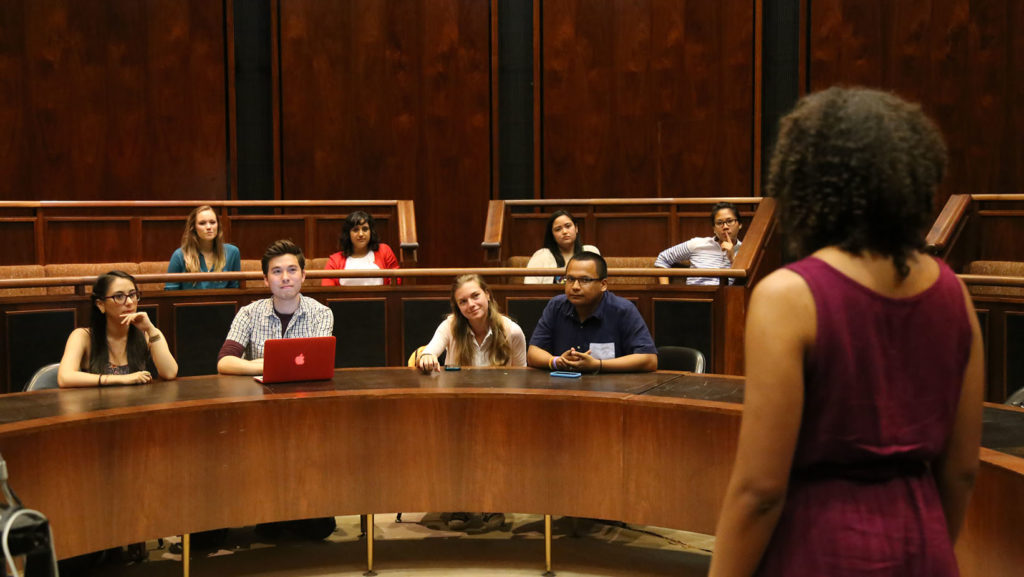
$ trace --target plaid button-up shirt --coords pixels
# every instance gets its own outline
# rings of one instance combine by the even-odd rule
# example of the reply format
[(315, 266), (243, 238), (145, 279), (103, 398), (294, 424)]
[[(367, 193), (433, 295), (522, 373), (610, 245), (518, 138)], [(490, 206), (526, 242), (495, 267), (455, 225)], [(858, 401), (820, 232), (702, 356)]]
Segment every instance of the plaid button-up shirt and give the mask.
[(253, 302), (240, 309), (233, 320), (227, 339), (237, 342), (245, 347), (245, 359), (250, 360), (264, 357), (264, 343), (267, 339), (320, 337), (332, 335), (334, 320), (332, 311), (314, 299), (300, 295), (300, 303), (283, 334), (281, 319), (274, 313), (272, 297)]

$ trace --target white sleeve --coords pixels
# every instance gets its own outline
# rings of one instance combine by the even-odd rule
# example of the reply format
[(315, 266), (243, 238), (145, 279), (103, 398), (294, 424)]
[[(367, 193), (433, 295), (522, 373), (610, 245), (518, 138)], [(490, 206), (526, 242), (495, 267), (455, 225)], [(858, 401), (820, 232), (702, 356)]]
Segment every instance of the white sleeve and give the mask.
[(662, 268), (671, 268), (678, 263), (689, 260), (692, 253), (688, 243), (691, 241), (686, 241), (662, 251), (658, 256), (655, 262), (655, 267)]
[(439, 358), (441, 354), (446, 351), (452, 339), (451, 316), (440, 323), (436, 330), (434, 335), (430, 342), (425, 346), (421, 354), (429, 353)]
[(510, 360), (509, 365), (518, 367), (527, 365), (526, 358), (527, 354), (526, 349), (526, 342), (524, 333), (519, 325), (505, 316), (506, 325), (508, 332), (508, 338), (510, 346)]
[[(557, 266), (552, 252), (545, 247), (536, 251), (531, 257), (525, 268), (554, 268)], [(554, 278), (549, 276), (545, 277), (535, 276), (537, 277), (524, 277), (524, 284), (553, 284)]]

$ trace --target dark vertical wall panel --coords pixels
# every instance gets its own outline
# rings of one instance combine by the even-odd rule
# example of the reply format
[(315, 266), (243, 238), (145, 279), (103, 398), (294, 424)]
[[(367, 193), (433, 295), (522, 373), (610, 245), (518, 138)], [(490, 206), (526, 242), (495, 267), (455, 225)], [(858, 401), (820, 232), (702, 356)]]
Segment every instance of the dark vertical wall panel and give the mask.
[(626, 0), (603, 2), (576, 0), (551, 0), (542, 3), (542, 96), (543, 196), (549, 198), (751, 195), (752, 172), (754, 41), (754, 3), (747, 0)]
[(75, 328), (75, 310), (71, 309), (7, 313), (6, 318), (6, 329), (9, 340), (6, 353), (8, 377), (11, 389), (3, 392), (20, 392), (36, 370), (48, 364), (60, 362), (62, 357), (66, 338)]
[(466, 248), (479, 245), (490, 187), (490, 3), (478, 0), (358, 0), (351, 2), (327, 2), (312, 0), (281, 0), (280, 28), (283, 196), (287, 199), (411, 199), (416, 202), (420, 263), (429, 266), (478, 264), (478, 253)]
[(445, 299), (407, 299), (402, 302), (403, 317), (402, 322), (403, 359), (407, 359), (418, 347), (428, 344), (435, 332), (437, 327), (451, 311), (449, 301)]
[(1012, 395), (1016, 391), (1024, 388), (1024, 315), (1020, 314), (1008, 313), (1006, 317), (1005, 373), (1006, 389), (1006, 396)]
[(236, 312), (235, 303), (215, 303), (213, 304), (181, 305), (175, 306), (175, 334), (174, 353), (179, 366), (179, 376), (186, 376), (216, 374), (219, 351), (227, 336)]
[(361, 300), (328, 301), (334, 317), (334, 335), (337, 340), (335, 367), (382, 367), (387, 365), (386, 299), (367, 299)]
[(712, 303), (695, 301), (656, 299), (654, 303), (654, 320), (652, 330), (656, 346), (683, 346), (697, 349), (703, 353), (710, 369), (713, 357), (712, 342)]
[(950, 155), (949, 173), (936, 201), (938, 209), (952, 193), (1018, 193), (1024, 186), (1024, 122), (1021, 103), (1024, 98), (1024, 42), (1016, 31), (1024, 26), (1024, 4), (1018, 0), (920, 0), (912, 2), (891, 2), (887, 0), (817, 0), (809, 3), (809, 49), (808, 84), (814, 91), (838, 84), (880, 87), (920, 103), (944, 131)]
[(49, 0), (10, 0), (0, 4), (0, 140), (0, 200), (51, 199), (171, 199), (224, 198), (227, 188), (224, 38), (223, 2), (204, 0)]

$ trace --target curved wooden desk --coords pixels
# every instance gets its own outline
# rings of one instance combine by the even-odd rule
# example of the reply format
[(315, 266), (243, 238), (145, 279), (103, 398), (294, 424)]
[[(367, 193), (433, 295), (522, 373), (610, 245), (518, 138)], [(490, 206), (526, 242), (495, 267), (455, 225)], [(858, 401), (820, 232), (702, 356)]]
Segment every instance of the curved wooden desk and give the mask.
[[(283, 519), (404, 510), (493, 510), (593, 517), (712, 533), (733, 459), (741, 412), (742, 378), (674, 373), (585, 376), (581, 379), (560, 379), (530, 369), (469, 369), (426, 376), (405, 368), (340, 370), (332, 381), (263, 387), (245, 377), (197, 377), (153, 386), (53, 391), (7, 395), (0, 402), (0, 450), (8, 463), (11, 485), (26, 503), (50, 516), (60, 558), (159, 536)], [(988, 450), (959, 551), (966, 575), (1016, 575), (1023, 560), (1020, 493), (1024, 492), (1024, 458)], [(993, 409), (997, 441), (1019, 448), (1024, 412)]]

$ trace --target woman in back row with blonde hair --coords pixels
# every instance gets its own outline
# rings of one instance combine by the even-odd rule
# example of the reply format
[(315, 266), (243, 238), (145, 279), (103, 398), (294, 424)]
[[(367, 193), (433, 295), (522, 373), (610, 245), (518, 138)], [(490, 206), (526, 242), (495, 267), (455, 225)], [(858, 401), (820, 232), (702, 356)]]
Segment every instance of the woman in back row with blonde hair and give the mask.
[[(237, 246), (223, 242), (223, 234), (216, 213), (210, 205), (204, 205), (195, 209), (189, 214), (182, 237), (180, 248), (176, 249), (172, 255), (167, 273), (230, 272), (240, 271), (240, 253)], [(169, 282), (164, 285), (166, 290), (239, 288), (239, 281), (212, 281), (194, 282)]]

